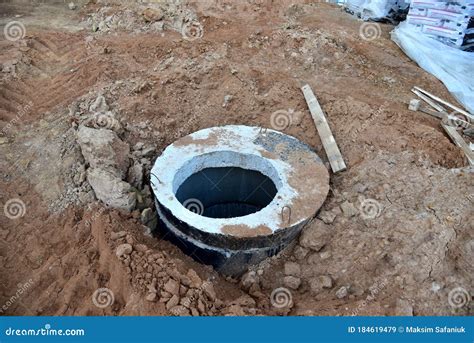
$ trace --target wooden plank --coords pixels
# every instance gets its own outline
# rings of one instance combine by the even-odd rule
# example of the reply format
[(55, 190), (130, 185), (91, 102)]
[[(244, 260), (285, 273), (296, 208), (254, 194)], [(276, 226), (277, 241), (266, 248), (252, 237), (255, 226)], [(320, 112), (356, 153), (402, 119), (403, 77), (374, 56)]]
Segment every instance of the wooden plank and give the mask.
[(455, 144), (462, 149), (468, 160), (470, 164), (470, 165), (474, 165), (474, 154), (471, 150), (467, 144), (454, 127), (441, 123), (441, 125), (444, 129), (448, 135)]
[(458, 112), (465, 115), (471, 119), (472, 120), (474, 120), (474, 116), (470, 113), (436, 96), (420, 88), (415, 86), (414, 89), (424, 94), (434, 100)]
[(416, 89), (412, 89), (411, 91), (439, 112), (446, 112), (445, 108), (435, 102), (428, 97), (417, 90)]
[(432, 110), (428, 108), (420, 107), (419, 110), (420, 111), (426, 114), (428, 114), (439, 119), (443, 119), (447, 117), (448, 114), (445, 112), (440, 112)]
[(336, 142), (321, 107), (309, 85), (306, 85), (301, 88), (307, 103), (316, 127), (332, 169), (334, 173), (345, 170), (346, 166)]

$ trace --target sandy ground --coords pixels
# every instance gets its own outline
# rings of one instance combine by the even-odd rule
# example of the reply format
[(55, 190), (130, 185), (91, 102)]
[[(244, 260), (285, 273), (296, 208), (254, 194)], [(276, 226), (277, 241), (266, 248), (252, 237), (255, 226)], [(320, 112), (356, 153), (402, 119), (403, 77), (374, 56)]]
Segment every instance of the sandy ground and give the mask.
[[(378, 38), (367, 40), (358, 35), (362, 23), (331, 4), (273, 4), (267, 1), (179, 4), (175, 6), (151, 5), (114, 5), (112, 1), (81, 2), (71, 11), (63, 1), (45, 3), (38, 1), (0, 4), (2, 30), (10, 21), (19, 21), (25, 26), (25, 37), (16, 41), (0, 39), (0, 128), (0, 203), (5, 210), (0, 219), (0, 314), (10, 315), (472, 315), (474, 237), (472, 224), (474, 195), (472, 171), (462, 153), (444, 133), (436, 118), (406, 110), (415, 84), (455, 103), (442, 84), (407, 58), (390, 39), (391, 25), (381, 24)], [(328, 162), (299, 87), (310, 84), (321, 103), (349, 169), (331, 177), (331, 192), (316, 219), (305, 229), (300, 239), (277, 256), (264, 261), (240, 279), (226, 278), (182, 253), (167, 240), (147, 235), (139, 212), (152, 204), (148, 186), (149, 169), (158, 154), (177, 138), (206, 127), (229, 124), (241, 124), (275, 128), (271, 113), (284, 112), (290, 121), (281, 130), (309, 144)], [(89, 108), (101, 93), (117, 120), (117, 136), (131, 147), (131, 159), (144, 167), (144, 180), (135, 189), (141, 200), (132, 213), (105, 207), (96, 197), (84, 175), (89, 167), (77, 142), (77, 126), (90, 120)], [(183, 35), (182, 23), (199, 22), (192, 36)], [(128, 243), (134, 251), (122, 251)], [(18, 211), (6, 208), (13, 203)]]

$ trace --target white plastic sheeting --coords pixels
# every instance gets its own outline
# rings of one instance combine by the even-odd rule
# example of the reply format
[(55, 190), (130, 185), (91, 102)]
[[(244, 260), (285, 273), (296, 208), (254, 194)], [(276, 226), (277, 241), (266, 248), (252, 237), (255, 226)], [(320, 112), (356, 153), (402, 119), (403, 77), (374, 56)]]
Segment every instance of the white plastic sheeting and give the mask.
[(353, 12), (358, 15), (364, 20), (374, 19), (378, 19), (386, 17), (389, 13), (392, 8), (407, 8), (409, 4), (409, 1), (405, 2), (404, 0), (346, 0), (346, 7)]
[(467, 52), (454, 48), (448, 46), (432, 38), (422, 34), (412, 29), (406, 22), (403, 22), (391, 32), (391, 38), (405, 53), (421, 67), (442, 81), (451, 93), (470, 113), (474, 113), (474, 53)]

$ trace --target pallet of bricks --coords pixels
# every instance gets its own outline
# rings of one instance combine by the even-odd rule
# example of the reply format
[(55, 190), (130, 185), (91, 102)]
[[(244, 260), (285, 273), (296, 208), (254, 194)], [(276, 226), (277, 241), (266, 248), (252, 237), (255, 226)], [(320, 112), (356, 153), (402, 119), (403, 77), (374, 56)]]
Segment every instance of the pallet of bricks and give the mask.
[(474, 51), (474, 0), (445, 1), (435, 0), (411, 0), (410, 7), (406, 22), (416, 30), (432, 37), (448, 45), (467, 51)]

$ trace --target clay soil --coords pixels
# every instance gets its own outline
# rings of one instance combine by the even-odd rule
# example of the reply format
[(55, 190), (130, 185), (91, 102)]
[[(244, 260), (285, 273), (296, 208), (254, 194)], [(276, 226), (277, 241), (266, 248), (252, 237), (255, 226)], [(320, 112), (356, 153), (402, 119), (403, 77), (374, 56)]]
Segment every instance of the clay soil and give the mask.
[[(24, 215), (14, 220), (0, 213), (0, 306), (4, 304), (1, 315), (186, 315), (473, 315), (472, 301), (457, 307), (448, 302), (450, 291), (460, 288), (472, 292), (474, 247), (473, 220), (473, 178), (464, 155), (443, 132), (438, 119), (407, 109), (412, 87), (417, 85), (451, 102), (457, 103), (440, 81), (416, 65), (390, 39), (391, 24), (380, 24), (380, 38), (364, 41), (358, 33), (362, 22), (333, 5), (322, 3), (223, 2), (221, 6), (182, 5), (194, 13), (204, 29), (201, 39), (186, 40), (165, 15), (163, 30), (151, 30), (138, 5), (101, 2), (78, 3), (78, 8), (71, 11), (63, 1), (47, 3), (37, 2), (4, 2), (0, 5), (1, 27), (13, 20), (21, 21), (27, 30), (23, 40), (0, 40), (0, 78), (0, 205), (19, 198), (25, 205)], [(309, 144), (327, 164), (327, 159), (300, 88), (307, 83), (312, 87), (320, 102), (349, 169), (331, 176), (331, 192), (316, 219), (304, 229), (308, 236), (257, 266), (242, 279), (225, 277), (187, 255), (165, 239), (147, 235), (138, 209), (129, 213), (108, 207), (96, 200), (80, 174), (84, 161), (75, 137), (80, 110), (102, 93), (124, 128), (120, 138), (132, 147), (141, 142), (154, 147), (149, 163), (172, 141), (202, 128), (230, 124), (272, 127), (271, 116), (276, 110), (291, 113), (291, 123), (281, 130)], [(103, 9), (135, 18), (131, 25), (93, 32), (91, 19)], [(114, 292), (111, 306), (99, 307), (92, 301), (95, 290), (104, 287)], [(274, 305), (270, 294), (282, 286), (288, 289), (292, 301), (282, 308)], [(376, 200), (378, 216), (367, 219), (359, 211), (364, 199)], [(132, 244), (134, 251), (128, 258), (117, 257), (116, 250), (120, 244)], [(195, 273), (213, 289), (190, 285), (189, 276)], [(168, 305), (174, 280), (178, 280), (178, 303)], [(321, 278), (332, 281), (321, 288), (316, 284)], [(159, 287), (156, 299), (150, 296), (150, 288)], [(290, 275), (301, 283), (292, 289)], [(192, 307), (182, 302), (183, 297), (191, 298)]]

